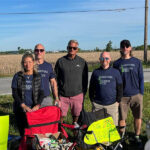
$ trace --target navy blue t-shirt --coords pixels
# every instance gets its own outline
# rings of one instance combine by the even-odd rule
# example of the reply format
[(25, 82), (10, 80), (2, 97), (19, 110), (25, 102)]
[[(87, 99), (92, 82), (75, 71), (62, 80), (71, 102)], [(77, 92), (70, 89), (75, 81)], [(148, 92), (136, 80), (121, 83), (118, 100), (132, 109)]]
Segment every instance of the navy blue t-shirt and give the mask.
[(104, 105), (109, 105), (114, 103), (118, 100), (116, 100), (117, 90), (117, 84), (122, 84), (122, 81), (121, 76), (118, 70), (111, 67), (110, 67), (107, 69), (102, 69), (101, 67), (93, 71), (91, 78), (90, 85), (92, 84), (95, 86), (93, 86), (95, 90), (95, 96), (93, 101), (99, 104)]
[(123, 59), (121, 58), (114, 62), (113, 66), (120, 71), (122, 77), (123, 83), (123, 96), (127, 96), (126, 97), (135, 95), (139, 93), (143, 94), (144, 92), (144, 83), (143, 70), (142, 65), (139, 59), (135, 58), (136, 57), (132, 57), (129, 59)]
[[(29, 106), (30, 107), (34, 106), (33, 105), (33, 99), (32, 101), (33, 97), (32, 90), (32, 85), (33, 75), (24, 75), (25, 79), (25, 93), (24, 97), (25, 95), (24, 100), (25, 105)], [(18, 88), (17, 87), (18, 74), (15, 74), (12, 81), (12, 86), (10, 87), (14, 88)], [(43, 84), (41, 79), (41, 90), (43, 90)]]
[(42, 78), (44, 89), (44, 96), (49, 96), (50, 94), (50, 84), (49, 83), (50, 79), (55, 78), (55, 75), (53, 71), (52, 66), (51, 64), (45, 61), (44, 62), (43, 64), (39, 64), (38, 67), (38, 73), (40, 73)]

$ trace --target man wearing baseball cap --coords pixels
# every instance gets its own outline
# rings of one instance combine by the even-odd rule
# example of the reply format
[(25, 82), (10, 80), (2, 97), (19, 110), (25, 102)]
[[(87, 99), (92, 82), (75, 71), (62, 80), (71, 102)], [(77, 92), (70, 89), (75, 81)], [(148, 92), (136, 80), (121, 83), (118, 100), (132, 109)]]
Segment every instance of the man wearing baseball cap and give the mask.
[(143, 70), (142, 65), (140, 60), (132, 56), (132, 49), (131, 44), (129, 40), (122, 40), (120, 43), (120, 48), (121, 58), (114, 62), (113, 66), (120, 71), (123, 81), (123, 97), (120, 103), (120, 126), (125, 126), (125, 121), (127, 117), (128, 109), (129, 107), (132, 111), (132, 112), (134, 119), (134, 123), (135, 135), (134, 139), (137, 144), (141, 145), (141, 141), (139, 137), (141, 128), (142, 120), (142, 113), (143, 101), (144, 87), (144, 83)]

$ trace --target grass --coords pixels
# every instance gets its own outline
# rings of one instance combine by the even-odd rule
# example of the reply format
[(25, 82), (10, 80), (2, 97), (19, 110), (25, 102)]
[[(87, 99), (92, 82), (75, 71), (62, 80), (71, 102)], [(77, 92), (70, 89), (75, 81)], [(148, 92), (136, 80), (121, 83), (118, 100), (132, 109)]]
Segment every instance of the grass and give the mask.
[(146, 62), (142, 62), (143, 68), (150, 68), (150, 61)]
[[(0, 116), (5, 115), (9, 115), (10, 117), (10, 124), (9, 133), (15, 135), (19, 135), (15, 122), (14, 113), (13, 114), (12, 109), (13, 99), (11, 95), (8, 95), (4, 96), (0, 96)], [(146, 133), (145, 134), (146, 125), (146, 121), (150, 120), (150, 103), (149, 99), (150, 95), (150, 83), (145, 83), (145, 92), (144, 96), (143, 115), (143, 120), (144, 120), (142, 124), (141, 134), (141, 138), (142, 138), (144, 144), (147, 140)], [(133, 122), (133, 118), (130, 110), (128, 114), (127, 125), (127, 132), (130, 136), (131, 135), (134, 133)], [(86, 111), (91, 111), (91, 103), (89, 99), (88, 92), (85, 98), (84, 107)], [(72, 120), (72, 118), (69, 112), (66, 118), (65, 117), (65, 122), (71, 124)], [(128, 146), (129, 148), (129, 150), (134, 148), (130, 146)]]

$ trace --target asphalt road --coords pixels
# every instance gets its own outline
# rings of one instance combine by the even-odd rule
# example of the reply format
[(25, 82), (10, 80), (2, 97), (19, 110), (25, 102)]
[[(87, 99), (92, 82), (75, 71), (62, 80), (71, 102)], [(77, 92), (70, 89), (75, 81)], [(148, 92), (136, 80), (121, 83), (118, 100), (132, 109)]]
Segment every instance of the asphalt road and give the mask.
[[(12, 78), (10, 77), (6, 77), (8, 78), (0, 78), (0, 95), (6, 95), (11, 94), (11, 84)], [(150, 82), (150, 69), (144, 69), (144, 82)], [(89, 80), (90, 82), (91, 73), (90, 71), (89, 74)]]

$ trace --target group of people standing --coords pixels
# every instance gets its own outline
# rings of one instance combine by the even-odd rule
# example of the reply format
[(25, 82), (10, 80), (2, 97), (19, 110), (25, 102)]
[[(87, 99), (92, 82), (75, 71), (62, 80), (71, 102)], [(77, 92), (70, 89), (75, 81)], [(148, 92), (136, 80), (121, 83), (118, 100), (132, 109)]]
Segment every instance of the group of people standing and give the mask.
[[(61, 122), (67, 114), (70, 105), (71, 108), (71, 112), (73, 119), (73, 124), (76, 124), (81, 111), (83, 107), (83, 103), (84, 97), (87, 91), (88, 85), (88, 69), (87, 62), (82, 58), (77, 55), (79, 43), (75, 40), (69, 40), (67, 47), (67, 55), (60, 58), (57, 61), (54, 69), (55, 73), (52, 68), (52, 65), (44, 60), (45, 52), (45, 47), (41, 44), (37, 44), (34, 49), (35, 59), (31, 53), (27, 53), (23, 55), (21, 63), (22, 70), (14, 75), (12, 82), (12, 93), (14, 100), (14, 111), (17, 123), (19, 129), (20, 135), (24, 135), (24, 130), (27, 126), (25, 112), (31, 112), (37, 110), (42, 107), (48, 106), (53, 104), (53, 100), (50, 96), (50, 84), (54, 100), (54, 104), (59, 104), (57, 105), (61, 108), (62, 114)], [(92, 110), (96, 111), (100, 109), (105, 108), (112, 117), (116, 125), (124, 126), (125, 126), (125, 121), (127, 117), (128, 108), (130, 107), (132, 111), (134, 119), (135, 135), (137, 142), (141, 141), (139, 138), (142, 120), (142, 109), (144, 86), (144, 82), (142, 66), (141, 62), (136, 58), (132, 56), (132, 48), (129, 40), (123, 40), (120, 44), (120, 48), (121, 58), (114, 62), (112, 67), (110, 64), (111, 60), (110, 54), (107, 52), (101, 52), (99, 59), (100, 63), (100, 67), (93, 71), (90, 82), (89, 87), (89, 96), (92, 103)]]
[[(144, 83), (143, 70), (142, 65), (140, 60), (132, 56), (132, 49), (131, 44), (129, 40), (122, 40), (120, 43), (120, 51), (121, 57), (113, 63), (113, 66), (110, 65), (111, 59), (110, 54), (107, 52), (102, 52), (99, 59), (100, 59), (100, 68), (97, 69), (93, 71), (90, 82), (89, 93), (90, 100), (92, 101), (93, 107), (93, 111), (96, 111), (103, 108), (107, 109), (107, 112), (111, 115), (114, 120), (114, 122), (117, 126), (119, 122), (120, 127), (125, 127), (126, 125), (125, 120), (126, 122), (128, 110), (130, 107), (134, 118), (134, 125), (135, 133), (134, 140), (137, 144), (141, 145), (141, 140), (139, 137), (141, 128), (142, 120), (143, 95), (144, 93)], [(120, 129), (120, 133), (124, 132), (124, 128)]]

